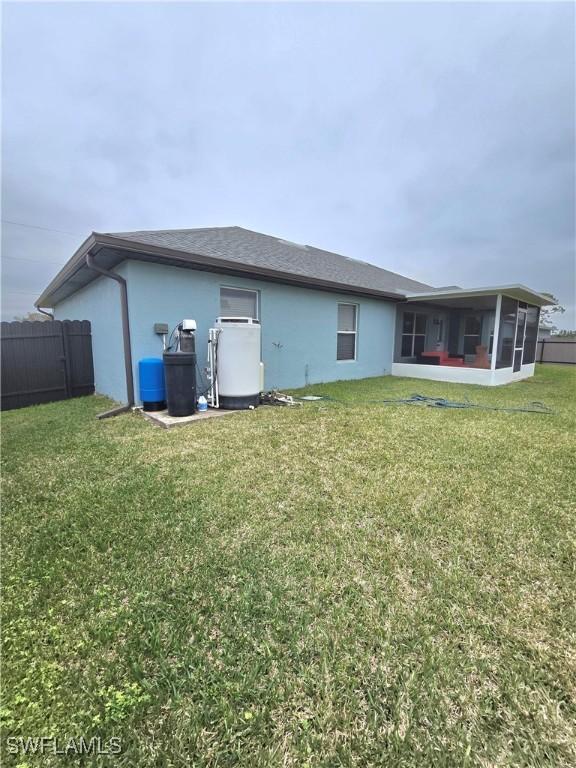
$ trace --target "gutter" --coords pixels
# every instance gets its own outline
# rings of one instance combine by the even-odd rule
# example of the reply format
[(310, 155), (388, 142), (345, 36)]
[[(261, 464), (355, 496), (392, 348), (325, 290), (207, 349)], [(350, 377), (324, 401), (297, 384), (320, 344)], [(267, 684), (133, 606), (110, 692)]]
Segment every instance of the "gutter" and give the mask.
[(130, 410), (134, 405), (134, 388), (131, 343), (129, 320), (127, 286), (126, 280), (119, 275), (111, 271), (105, 269), (95, 264), (93, 255), (89, 251), (85, 257), (86, 266), (102, 275), (118, 282), (120, 286), (120, 292), (124, 354), (126, 385), (128, 400), (127, 404), (102, 413), (97, 416), (98, 420), (114, 416)]

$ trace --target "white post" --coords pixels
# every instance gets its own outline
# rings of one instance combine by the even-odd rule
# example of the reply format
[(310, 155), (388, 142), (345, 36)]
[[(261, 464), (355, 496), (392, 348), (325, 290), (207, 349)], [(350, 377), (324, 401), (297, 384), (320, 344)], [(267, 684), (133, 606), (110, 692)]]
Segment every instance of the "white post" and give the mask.
[(210, 383), (210, 387), (207, 400), (210, 406), (217, 409), (219, 408), (219, 389), (217, 371), (217, 350), (219, 330), (211, 328), (209, 331), (208, 354), (208, 363), (209, 371), (208, 376)]
[(493, 339), (491, 361), (491, 369), (492, 371), (496, 370), (496, 365), (498, 344), (500, 325), (502, 294), (498, 294), (497, 297), (495, 315), (495, 321)]

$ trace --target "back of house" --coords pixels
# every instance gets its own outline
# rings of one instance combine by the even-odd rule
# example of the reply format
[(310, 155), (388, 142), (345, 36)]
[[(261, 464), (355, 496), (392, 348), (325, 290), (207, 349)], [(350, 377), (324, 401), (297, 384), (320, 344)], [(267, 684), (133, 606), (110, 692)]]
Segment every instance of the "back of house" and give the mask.
[[(467, 290), (455, 287), (439, 289), (363, 261), (237, 227), (216, 228), (91, 234), (41, 295), (35, 305), (53, 309), (56, 319), (75, 319), (91, 321), (96, 391), (120, 402), (138, 401), (138, 360), (162, 354), (162, 338), (157, 332), (159, 323), (172, 329), (184, 318), (196, 319), (199, 367), (204, 367), (209, 330), (219, 316), (248, 317), (261, 324), (261, 356), (264, 366), (264, 389), (297, 388), (311, 383), (394, 374), (471, 383), (498, 384), (533, 375), (540, 308), (551, 299), (519, 284)], [(128, 368), (137, 384), (131, 393)]]

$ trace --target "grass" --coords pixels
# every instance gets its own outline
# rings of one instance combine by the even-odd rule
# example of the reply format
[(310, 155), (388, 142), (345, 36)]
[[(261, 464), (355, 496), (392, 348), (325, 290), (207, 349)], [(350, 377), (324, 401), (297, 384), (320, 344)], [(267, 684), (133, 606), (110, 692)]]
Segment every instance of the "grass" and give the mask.
[[(120, 737), (121, 755), (97, 758), (90, 764), (124, 766), (499, 766), (572, 766), (576, 765), (575, 474), (575, 372), (566, 367), (539, 367), (535, 379), (495, 389), (389, 378), (311, 386), (307, 392), (327, 394), (341, 402), (307, 404), (297, 409), (264, 408), (165, 432), (132, 414), (99, 423), (94, 416), (110, 404), (104, 398), (92, 397), (9, 412), (3, 415), (3, 765), (82, 765), (80, 757), (8, 755), (6, 736)], [(555, 409), (552, 415), (377, 405), (366, 401), (410, 395), (414, 391), (501, 406), (540, 400)]]

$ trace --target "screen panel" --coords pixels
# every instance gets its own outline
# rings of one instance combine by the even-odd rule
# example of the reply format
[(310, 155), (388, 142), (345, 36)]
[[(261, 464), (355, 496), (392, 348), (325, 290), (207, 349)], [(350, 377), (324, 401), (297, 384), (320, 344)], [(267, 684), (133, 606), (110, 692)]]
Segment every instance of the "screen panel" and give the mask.
[(355, 360), (356, 335), (353, 333), (338, 333), (337, 340), (337, 361)]
[(413, 335), (402, 335), (401, 357), (412, 357), (412, 343)]
[(524, 344), (523, 364), (535, 363), (540, 311), (539, 308), (530, 306), (526, 313), (526, 330)]
[(425, 335), (414, 335), (414, 356), (418, 356), (424, 351), (425, 347)]
[(416, 314), (415, 319), (415, 334), (425, 334), (427, 325), (427, 316), (424, 314)]
[(245, 317), (254, 319), (258, 319), (258, 296), (257, 291), (240, 289), (222, 286), (220, 289), (220, 315), (226, 317)]
[(352, 304), (345, 304), (338, 304), (338, 331), (343, 332), (347, 331), (351, 332), (356, 330), (356, 305)]
[(502, 368), (511, 367), (513, 363), (514, 344), (516, 331), (517, 309), (517, 301), (508, 297), (503, 296), (502, 299), (497, 353), (496, 368)]
[(403, 312), (403, 319), (402, 332), (406, 334), (411, 334), (414, 330), (414, 312)]

